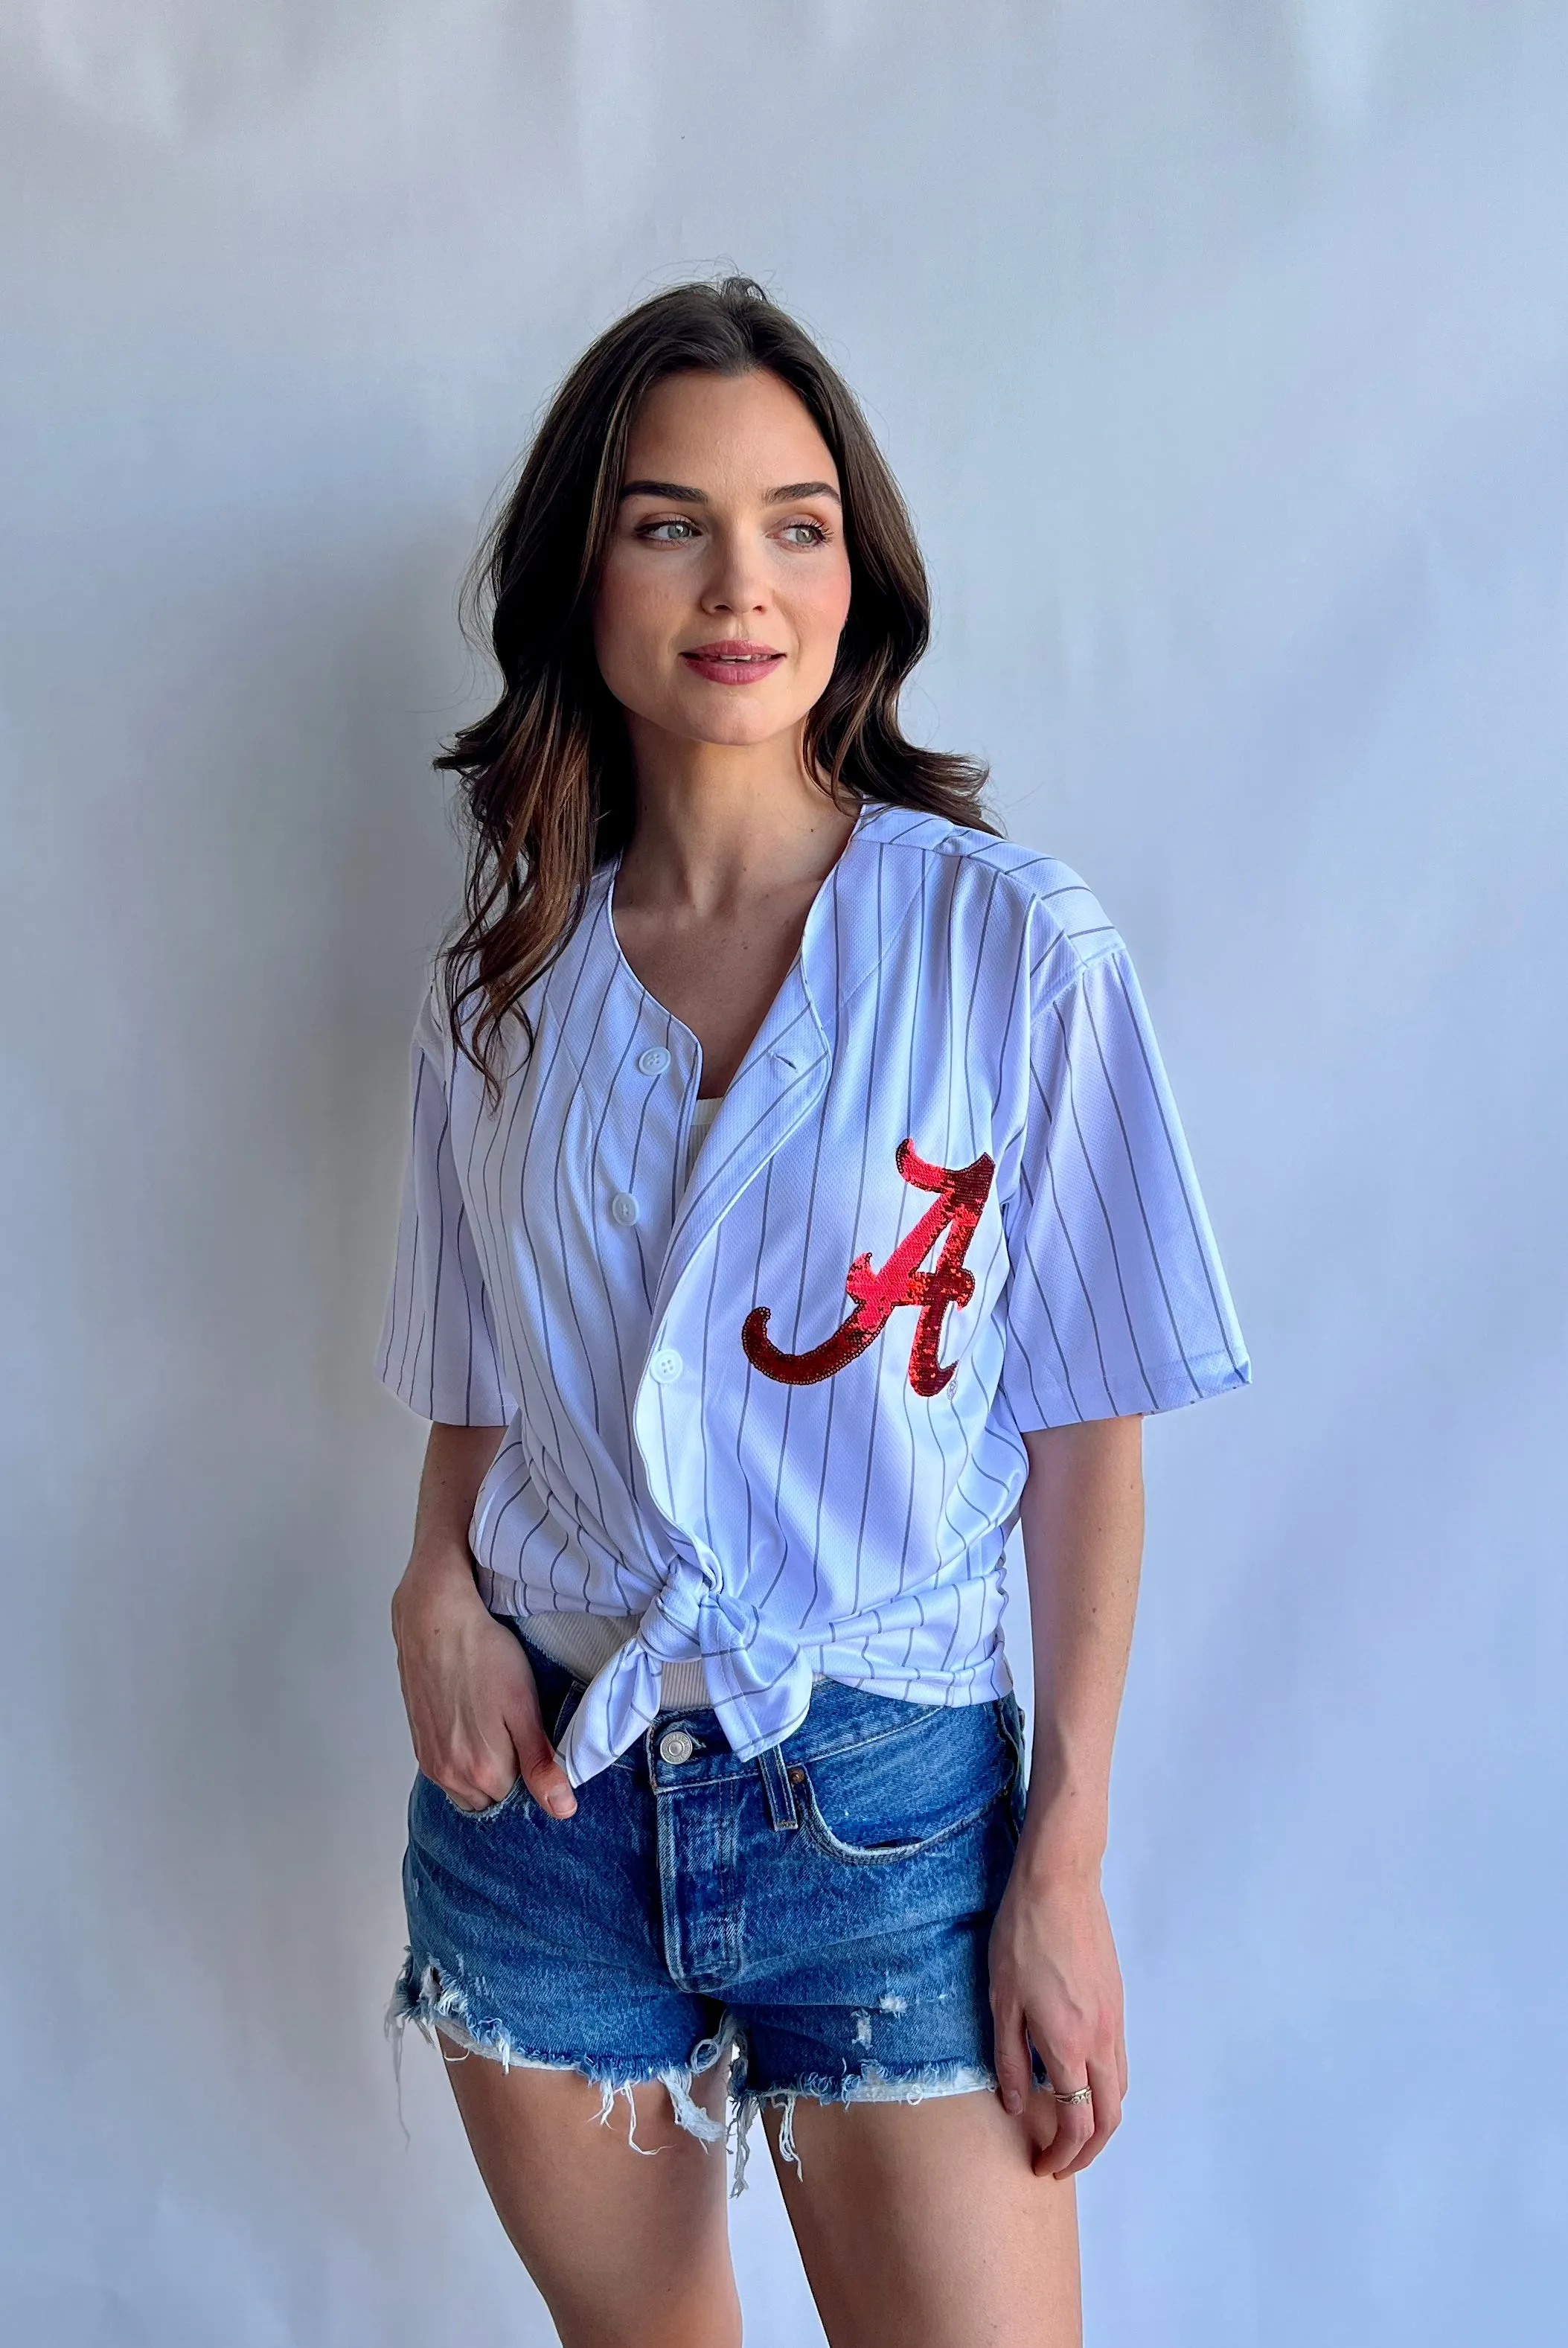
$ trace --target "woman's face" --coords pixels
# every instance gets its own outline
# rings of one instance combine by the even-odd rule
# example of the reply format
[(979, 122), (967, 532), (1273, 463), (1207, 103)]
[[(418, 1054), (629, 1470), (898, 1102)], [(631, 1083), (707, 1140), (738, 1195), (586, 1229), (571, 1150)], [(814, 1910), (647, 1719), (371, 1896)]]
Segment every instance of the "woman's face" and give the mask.
[(594, 646), (604, 684), (631, 717), (684, 739), (731, 746), (756, 745), (797, 728), (828, 685), (850, 602), (851, 576), (836, 467), (808, 410), (793, 392), (769, 373), (755, 372), (733, 378), (688, 372), (661, 379), (647, 395), (631, 426), (618, 512), (601, 574), (594, 615)]

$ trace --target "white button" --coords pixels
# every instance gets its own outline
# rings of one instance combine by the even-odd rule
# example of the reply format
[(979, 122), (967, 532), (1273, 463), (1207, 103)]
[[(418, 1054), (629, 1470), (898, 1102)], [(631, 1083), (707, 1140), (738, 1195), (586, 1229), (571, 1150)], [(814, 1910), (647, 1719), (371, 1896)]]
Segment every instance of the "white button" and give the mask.
[(649, 1364), (649, 1370), (655, 1380), (662, 1385), (666, 1385), (680, 1377), (684, 1367), (683, 1357), (675, 1348), (664, 1348), (653, 1355)]
[(646, 1048), (639, 1055), (636, 1065), (639, 1070), (645, 1075), (653, 1076), (664, 1073), (670, 1066), (670, 1054), (665, 1048), (655, 1045)]
[(679, 1766), (689, 1760), (696, 1749), (695, 1740), (686, 1729), (673, 1728), (662, 1736), (658, 1747), (660, 1757), (667, 1763)]
[(610, 1211), (615, 1223), (629, 1227), (636, 1222), (639, 1211), (636, 1200), (630, 1193), (619, 1192), (612, 1198)]

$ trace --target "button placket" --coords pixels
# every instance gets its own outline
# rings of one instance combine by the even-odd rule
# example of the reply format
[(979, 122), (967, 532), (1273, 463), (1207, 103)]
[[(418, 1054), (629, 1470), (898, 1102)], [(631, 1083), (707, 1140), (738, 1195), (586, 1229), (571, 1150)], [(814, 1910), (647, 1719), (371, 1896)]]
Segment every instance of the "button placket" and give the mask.
[[(766, 1025), (724, 1097), (703, 1149), (713, 1152), (713, 1134), (723, 1125), (731, 1145), (709, 1159), (704, 1179), (678, 1193), (652, 1298), (648, 1347), (633, 1411), (633, 1434), (651, 1504), (678, 1534), (689, 1529), (692, 1509), (701, 1506), (690, 1490), (692, 1445), (670, 1445), (670, 1412), (688, 1404), (694, 1416), (706, 1408), (708, 1390), (701, 1368), (700, 1318), (683, 1307), (683, 1289), (717, 1229), (758, 1174), (813, 1113), (826, 1087), (831, 1051), (798, 964), (788, 976)], [(693, 1106), (701, 1079), (701, 1057), (681, 1037), (671, 1056), (675, 1075), (667, 1094), (649, 1095), (650, 1106), (674, 1107), (677, 1152), (689, 1142)], [(665, 1339), (676, 1334), (692, 1344), (691, 1360)], [(665, 1231), (661, 1211), (655, 1242)]]
[[(628, 1231), (644, 1220), (647, 1201), (627, 1189), (619, 1189), (614, 1191), (602, 1213), (607, 1212), (609, 1220), (620, 1229)], [(642, 1076), (652, 1078), (665, 1076), (676, 1066), (676, 1055), (665, 1044), (646, 1044), (636, 1055), (631, 1065)], [(656, 1132), (659, 1119), (655, 1117), (653, 1130)]]

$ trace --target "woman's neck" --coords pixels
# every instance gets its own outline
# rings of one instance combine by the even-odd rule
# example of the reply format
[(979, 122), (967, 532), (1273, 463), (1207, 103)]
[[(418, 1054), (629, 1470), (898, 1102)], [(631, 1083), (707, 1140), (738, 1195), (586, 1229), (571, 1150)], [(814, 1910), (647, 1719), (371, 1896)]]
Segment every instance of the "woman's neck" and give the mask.
[(636, 773), (636, 819), (616, 883), (617, 904), (627, 909), (658, 904), (707, 917), (731, 913), (755, 900), (816, 885), (831, 869), (853, 828), (854, 811), (839, 808), (804, 767), (799, 736), (749, 747), (686, 742), (634, 726), (632, 742)]

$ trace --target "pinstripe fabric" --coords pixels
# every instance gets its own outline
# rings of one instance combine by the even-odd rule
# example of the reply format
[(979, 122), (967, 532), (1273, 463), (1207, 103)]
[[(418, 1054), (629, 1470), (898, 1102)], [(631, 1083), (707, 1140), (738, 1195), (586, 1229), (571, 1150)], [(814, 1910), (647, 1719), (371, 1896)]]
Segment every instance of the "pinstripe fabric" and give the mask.
[[(397, 1250), (377, 1364), (380, 1379), (424, 1416), (507, 1427), (469, 1525), (482, 1591), (496, 1612), (637, 1615), (639, 1632), (599, 1671), (564, 1734), (562, 1763), (580, 1784), (628, 1746), (657, 1712), (663, 1665), (699, 1660), (730, 1744), (748, 1756), (791, 1733), (806, 1714), (813, 1671), (920, 1702), (986, 1701), (1010, 1686), (999, 1631), (1001, 1554), (1026, 1475), (1025, 1429), (1173, 1406), (1248, 1383), (1250, 1367), (1147, 1011), (1126, 947), (1085, 885), (1060, 862), (913, 811), (870, 806), (810, 910), (799, 954), (682, 1181), (701, 1066), (697, 1039), (645, 991), (620, 952), (610, 914), (613, 867), (597, 873), (570, 943), (531, 994), (537, 1047), (514, 1056), (497, 1114), (469, 1064), (452, 1052), (433, 984), (417, 1020), (411, 1053), (412, 1128)], [(898, 1169), (904, 1140), (939, 1169), (995, 1168), (963, 1262), (974, 1292), (942, 1308), (939, 1357), (954, 1374), (932, 1395), (911, 1385), (917, 1307), (899, 1305), (858, 1357), (814, 1384), (786, 1384), (748, 1360), (740, 1328), (758, 1304), (785, 1356), (818, 1349), (853, 1311), (845, 1280), (857, 1257), (880, 1269), (933, 1204)]]

